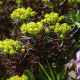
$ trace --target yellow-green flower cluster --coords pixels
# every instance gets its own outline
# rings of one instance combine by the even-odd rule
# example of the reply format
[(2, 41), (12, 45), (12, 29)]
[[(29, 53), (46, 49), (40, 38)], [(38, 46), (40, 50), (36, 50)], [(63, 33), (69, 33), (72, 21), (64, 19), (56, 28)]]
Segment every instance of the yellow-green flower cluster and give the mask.
[(50, 32), (49, 28), (45, 28), (45, 32), (48, 33)]
[(12, 12), (11, 17), (12, 19), (16, 18), (22, 20), (22, 21), (28, 18), (28, 17), (35, 16), (35, 11), (33, 11), (29, 6), (27, 9), (23, 8), (18, 8)]
[(71, 31), (71, 26), (67, 26), (69, 25), (66, 23), (61, 24), (57, 23), (56, 24), (49, 27), (50, 28), (45, 28), (45, 32), (48, 33), (52, 30), (53, 30), (57, 33), (59, 33), (59, 36), (62, 40), (64, 38), (64, 34), (66, 34), (70, 29)]
[(66, 23), (61, 24), (61, 25), (58, 23), (56, 23), (55, 27), (54, 25), (54, 30), (56, 33), (60, 33), (60, 38), (61, 38), (65, 37), (63, 35), (67, 33), (65, 32), (69, 32), (67, 31), (71, 30), (71, 26), (67, 26), (69, 25)]
[(47, 0), (42, 0), (43, 3), (47, 3), (49, 1)]
[(66, 23), (61, 24), (61, 25), (58, 23), (57, 22), (54, 28), (54, 31), (57, 33), (58, 32), (62, 34), (64, 34), (71, 29), (71, 26), (67, 26), (69, 25)]
[(48, 33), (55, 28), (54, 27), (53, 25), (48, 28), (45, 28), (45, 33)]
[(37, 35), (43, 28), (43, 24), (40, 22), (34, 23), (36, 22), (31, 22), (27, 24), (24, 24), (21, 26), (21, 30), (22, 34), (28, 33), (32, 35)]
[(60, 16), (59, 18), (59, 14), (54, 12), (49, 13), (51, 14), (47, 14), (43, 17), (45, 18), (41, 20), (42, 23), (55, 24), (57, 22), (59, 22), (64, 19), (64, 16)]
[(19, 4), (24, 0), (16, 0), (16, 3)]
[(51, 2), (48, 6), (49, 9), (53, 9), (54, 7), (54, 6)]
[(13, 55), (17, 52), (16, 51), (21, 49), (21, 46), (19, 45), (19, 41), (15, 40), (17, 41), (15, 41), (11, 39), (5, 39), (4, 41), (0, 41), (0, 52), (1, 50), (4, 54), (8, 54), (9, 53), (11, 55)]
[(77, 2), (80, 2), (80, 0), (77, 0)]
[[(43, 2), (43, 3), (47, 3), (49, 1), (47, 0), (41, 0)], [(35, 1), (41, 1), (39, 0), (37, 0)]]
[(2, 5), (2, 3), (4, 2), (0, 1), (0, 5)]
[(26, 75), (22, 75), (20, 78), (18, 75), (14, 75), (16, 76), (13, 76), (6, 80), (28, 80), (28, 77)]
[(80, 0), (68, 0), (68, 2), (78, 2), (79, 4)]

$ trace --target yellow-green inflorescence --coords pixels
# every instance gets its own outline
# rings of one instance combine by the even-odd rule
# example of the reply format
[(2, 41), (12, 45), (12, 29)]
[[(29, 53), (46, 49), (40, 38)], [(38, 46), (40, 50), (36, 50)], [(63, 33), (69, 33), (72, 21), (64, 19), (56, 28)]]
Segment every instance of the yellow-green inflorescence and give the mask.
[[(53, 31), (57, 34), (58, 33), (60, 38), (62, 38), (60, 39), (64, 38), (64, 34), (66, 34), (71, 28), (72, 27), (67, 25), (69, 24), (65, 23), (60, 24), (61, 21), (64, 20), (64, 16), (59, 16), (59, 14), (54, 12), (53, 12), (49, 14), (47, 14), (43, 17), (45, 18), (40, 21), (42, 22), (36, 22), (38, 23), (32, 22), (27, 23), (29, 24), (24, 24), (21, 26), (21, 30), (22, 34), (28, 33), (32, 35), (38, 35), (39, 32), (43, 29), (45, 29), (45, 33), (49, 33), (51, 30), (55, 30)], [(44, 27), (44, 24), (47, 24), (45, 23), (49, 24), (49, 27)], [(22, 50), (23, 52), (25, 51), (23, 50)]]
[(47, 0), (42, 0), (43, 3), (47, 3), (49, 1)]
[(0, 5), (2, 5), (2, 3), (4, 2), (0, 1)]
[(71, 31), (71, 26), (67, 26), (69, 25), (66, 23), (61, 24), (57, 23), (56, 24), (54, 27), (54, 30), (55, 32), (60, 34), (60, 36), (59, 36), (61, 39), (65, 37), (62, 35), (66, 34), (70, 29)]
[(18, 4), (22, 3), (23, 0), (16, 0), (17, 5)]
[(63, 39), (64, 38), (64, 34), (66, 34), (70, 29), (71, 31), (71, 26), (67, 26), (69, 25), (67, 23), (59, 24), (61, 23), (56, 23), (56, 24), (49, 27), (50, 28), (45, 28), (45, 32), (48, 33), (52, 30), (55, 30), (53, 31), (57, 34), (58, 33), (60, 38)]
[(69, 25), (66, 23), (61, 24), (61, 25), (58, 23), (57, 22), (54, 28), (54, 30), (57, 34), (58, 31), (60, 34), (64, 34), (71, 29), (71, 26), (67, 26)]
[[(42, 0), (43, 3), (47, 3), (49, 1), (47, 0)], [(35, 1), (39, 1), (41, 0), (37, 0)]]
[(80, 3), (80, 0), (68, 0), (68, 2), (76, 2)]
[(64, 16), (59, 16), (59, 14), (54, 12), (53, 12), (49, 14), (47, 14), (43, 17), (45, 18), (40, 21), (44, 24), (49, 24), (49, 27), (45, 28), (45, 32), (48, 33), (52, 30), (55, 30), (53, 31), (57, 34), (58, 33), (60, 38), (63, 39), (64, 38), (64, 34), (66, 34), (71, 28), (72, 27), (67, 25), (69, 24), (65, 23), (60, 24), (61, 21), (64, 20)]
[(49, 3), (48, 7), (49, 9), (53, 9), (54, 7), (55, 6), (51, 3)]
[(59, 14), (54, 12), (49, 13), (51, 14), (47, 14), (43, 17), (45, 18), (41, 20), (42, 23), (55, 24), (57, 22), (59, 22), (64, 19), (64, 16), (60, 16), (59, 18)]
[(6, 80), (28, 80), (28, 77), (26, 75), (22, 75), (20, 78), (18, 75), (14, 75), (16, 76), (13, 76)]
[(7, 54), (14, 55), (18, 50), (22, 49), (21, 50), (25, 48), (23, 48), (24, 44), (22, 47), (19, 45), (19, 41), (15, 40), (17, 41), (15, 41), (11, 39), (5, 39), (4, 41), (0, 41), (0, 51), (4, 53), (5, 54)]
[(22, 20), (22, 21), (28, 18), (28, 17), (35, 16), (35, 11), (31, 10), (33, 9), (29, 7), (27, 9), (23, 8), (18, 8), (12, 12), (11, 17), (13, 20), (14, 18), (18, 19)]
[(35, 23), (36, 22), (31, 22), (27, 24), (23, 24), (21, 27), (21, 30), (22, 34), (28, 33), (32, 35), (37, 35), (43, 28), (43, 23), (39, 22)]

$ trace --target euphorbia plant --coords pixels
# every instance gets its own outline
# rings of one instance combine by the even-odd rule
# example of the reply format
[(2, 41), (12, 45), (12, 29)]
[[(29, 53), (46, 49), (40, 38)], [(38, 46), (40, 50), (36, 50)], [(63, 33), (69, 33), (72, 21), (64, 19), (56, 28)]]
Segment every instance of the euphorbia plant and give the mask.
[[(9, 38), (13, 38), (11, 39), (6, 39), (6, 36), (0, 43), (0, 49), (3, 60), (3, 65), (6, 66), (8, 74), (12, 75), (11, 76), (16, 74), (20, 75), (22, 74), (24, 70), (29, 69), (33, 71), (34, 69), (34, 72), (38, 70), (39, 68), (39, 66), (34, 65), (38, 62), (41, 62), (42, 64), (46, 64), (46, 63), (45, 59), (47, 58), (51, 63), (53, 62), (57, 64), (58, 70), (64, 63), (61, 61), (68, 59), (71, 50), (73, 45), (75, 44), (74, 39), (75, 38), (73, 34), (75, 32), (76, 28), (74, 30), (74, 27), (72, 25), (70, 26), (67, 21), (66, 21), (64, 16), (60, 14), (65, 14), (60, 10), (63, 10), (63, 8), (61, 8), (62, 5), (63, 7), (63, 4), (67, 3), (67, 1), (59, 0), (50, 1), (44, 0), (35, 0), (37, 2), (34, 2), (34, 0), (31, 1), (21, 0), (16, 0), (16, 3), (19, 3), (14, 5), (16, 5), (15, 9), (13, 8), (11, 8), (11, 11), (9, 17), (9, 18), (13, 19), (11, 21), (13, 27), (11, 29), (9, 26), (9, 30), (11, 33)], [(49, 9), (50, 4), (53, 6), (54, 6), (54, 8), (52, 7), (50, 11)], [(37, 3), (40, 2), (40, 4), (39, 5), (35, 4)], [(31, 2), (30, 6), (28, 3)], [(3, 11), (5, 11), (5, 6)], [(7, 15), (6, 14), (7, 18), (8, 13), (6, 13)], [(11, 1), (14, 2), (15, 2), (15, 0)], [(5, 1), (6, 5), (7, 4), (6, 2), (8, 1)], [(3, 16), (1, 19), (4, 18)], [(35, 7), (38, 6), (40, 7)], [(29, 5), (29, 7), (27, 6)], [(62, 2), (64, 3), (61, 3)], [(60, 8), (59, 7), (60, 5)], [(51, 12), (52, 11), (54, 12)], [(57, 13), (58, 12), (60, 13)], [(13, 39), (15, 40), (12, 40)]]

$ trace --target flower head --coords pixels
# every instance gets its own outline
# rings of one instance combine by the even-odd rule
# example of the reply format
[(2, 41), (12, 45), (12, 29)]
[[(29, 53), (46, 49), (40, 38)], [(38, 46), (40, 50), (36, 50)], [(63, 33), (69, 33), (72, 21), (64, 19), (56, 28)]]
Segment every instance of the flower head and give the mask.
[(76, 54), (77, 61), (78, 60), (80, 60), (80, 49)]
[(76, 69), (77, 75), (77, 79), (80, 79), (80, 49), (76, 54), (76, 62), (77, 60)]
[(79, 62), (76, 66), (77, 75), (77, 79), (80, 79), (80, 64)]

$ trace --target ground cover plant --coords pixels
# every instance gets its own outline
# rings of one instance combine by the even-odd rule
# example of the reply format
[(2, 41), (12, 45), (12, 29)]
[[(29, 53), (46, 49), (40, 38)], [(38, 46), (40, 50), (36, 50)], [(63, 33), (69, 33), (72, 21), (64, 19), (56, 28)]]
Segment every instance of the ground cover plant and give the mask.
[(0, 3), (0, 67), (0, 80), (45, 80), (76, 80), (74, 79), (79, 80), (80, 76), (79, 67), (79, 61), (80, 59), (78, 59), (80, 52), (79, 53), (76, 60), (76, 52), (80, 50), (80, 5), (80, 0), (1, 0)]

